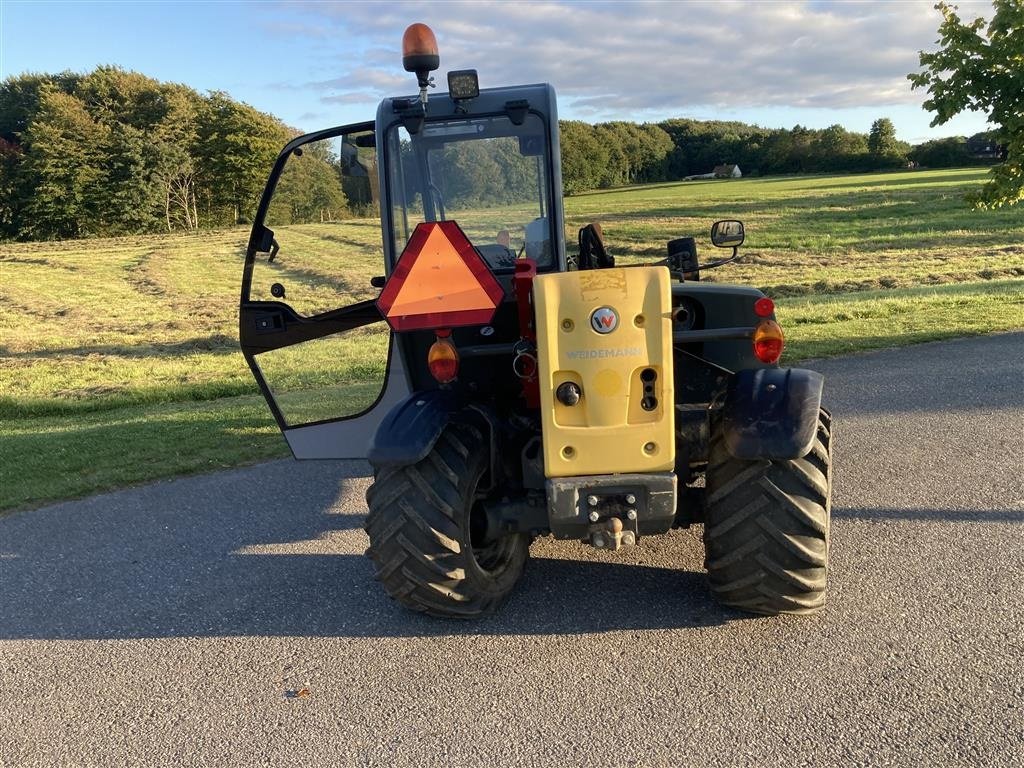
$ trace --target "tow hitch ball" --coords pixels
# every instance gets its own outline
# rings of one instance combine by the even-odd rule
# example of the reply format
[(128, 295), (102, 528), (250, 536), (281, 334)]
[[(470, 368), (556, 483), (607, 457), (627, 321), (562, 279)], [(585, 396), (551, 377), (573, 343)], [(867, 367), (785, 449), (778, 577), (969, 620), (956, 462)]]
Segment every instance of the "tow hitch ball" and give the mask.
[[(626, 528), (621, 517), (612, 517), (602, 520), (596, 509), (591, 509), (589, 516), (591, 523), (589, 527), (589, 543), (595, 548), (616, 551), (623, 547), (635, 545), (636, 541), (636, 530)], [(636, 509), (631, 508), (626, 511), (625, 516), (628, 524), (635, 528), (637, 515)], [(598, 506), (599, 500), (596, 496), (589, 496), (588, 505), (592, 508)], [(626, 499), (628, 504), (635, 504), (635, 498), (631, 493)]]

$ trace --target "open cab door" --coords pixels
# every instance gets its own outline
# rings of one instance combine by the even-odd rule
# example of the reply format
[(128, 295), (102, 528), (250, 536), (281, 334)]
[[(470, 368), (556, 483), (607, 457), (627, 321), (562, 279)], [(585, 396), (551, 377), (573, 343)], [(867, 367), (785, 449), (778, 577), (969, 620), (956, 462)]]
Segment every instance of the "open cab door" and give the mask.
[(299, 459), (365, 458), (371, 438), (387, 412), (409, 393), (407, 379), (389, 329), (374, 303), (380, 291), (374, 278), (384, 273), (375, 142), (372, 122), (321, 131), (296, 138), (283, 149), (270, 176), (255, 218), (246, 254), (241, 291), (239, 336), (243, 354), (294, 456)]

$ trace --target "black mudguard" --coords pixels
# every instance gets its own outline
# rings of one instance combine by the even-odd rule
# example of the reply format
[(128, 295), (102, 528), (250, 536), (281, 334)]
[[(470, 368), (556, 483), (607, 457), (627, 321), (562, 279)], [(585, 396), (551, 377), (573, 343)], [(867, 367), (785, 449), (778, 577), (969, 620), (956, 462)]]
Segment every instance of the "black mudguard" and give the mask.
[(452, 420), (453, 415), (463, 409), (462, 401), (452, 390), (438, 390), (415, 392), (392, 408), (380, 424), (370, 446), (367, 456), (368, 461), (375, 466), (407, 466), (418, 462), (427, 456), (443, 430)]
[(824, 379), (819, 373), (804, 369), (763, 368), (742, 370), (736, 373), (729, 386), (721, 413), (721, 423), (727, 448), (734, 457), (745, 460), (772, 459), (793, 459), (805, 456), (811, 449), (816, 433)]

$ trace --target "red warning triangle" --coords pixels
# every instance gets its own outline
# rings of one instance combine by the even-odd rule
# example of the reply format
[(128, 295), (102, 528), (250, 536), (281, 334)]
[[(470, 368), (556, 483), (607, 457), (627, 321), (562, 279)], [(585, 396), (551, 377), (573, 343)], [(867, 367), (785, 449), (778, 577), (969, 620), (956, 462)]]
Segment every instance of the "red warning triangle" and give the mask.
[(484, 325), (490, 322), (504, 294), (504, 290), (455, 221), (419, 223), (409, 240), (377, 301), (378, 309), (394, 331), (403, 331), (448, 328), (469, 325)]

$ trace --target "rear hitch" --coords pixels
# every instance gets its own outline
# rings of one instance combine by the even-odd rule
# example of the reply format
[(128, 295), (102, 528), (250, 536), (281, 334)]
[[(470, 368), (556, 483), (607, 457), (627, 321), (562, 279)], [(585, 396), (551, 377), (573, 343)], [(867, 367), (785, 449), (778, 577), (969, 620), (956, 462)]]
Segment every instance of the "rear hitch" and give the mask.
[[(636, 544), (637, 535), (635, 529), (627, 529), (620, 518), (614, 517), (604, 521), (590, 526), (589, 542), (594, 548), (615, 551), (627, 546), (632, 546)], [(635, 510), (634, 517), (630, 521), (635, 527)]]
[(547, 507), (550, 529), (555, 538), (582, 541), (600, 549), (615, 550), (635, 544), (640, 536), (662, 534), (671, 529), (676, 510), (676, 475), (671, 472), (658, 473), (637, 473), (550, 478), (547, 482)]

